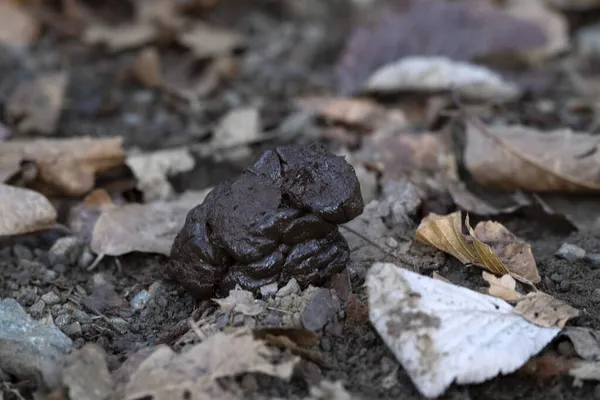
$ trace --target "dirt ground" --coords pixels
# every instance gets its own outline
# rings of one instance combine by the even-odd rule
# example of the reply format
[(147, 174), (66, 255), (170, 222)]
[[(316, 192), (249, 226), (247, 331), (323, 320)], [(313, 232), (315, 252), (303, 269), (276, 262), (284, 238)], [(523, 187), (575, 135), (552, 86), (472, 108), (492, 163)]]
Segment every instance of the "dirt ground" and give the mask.
[[(82, 43), (76, 38), (65, 38), (50, 28), (33, 48), (23, 53), (0, 51), (0, 103), (1, 107), (17, 85), (42, 71), (63, 67), (70, 72), (67, 100), (55, 134), (60, 137), (90, 136), (95, 137), (124, 136), (126, 149), (135, 147), (150, 151), (181, 145), (197, 149), (223, 115), (236, 106), (250, 104), (259, 106), (264, 130), (275, 135), (250, 147), (252, 152), (241, 159), (223, 161), (196, 154), (196, 168), (170, 179), (177, 192), (207, 188), (236, 175), (265, 149), (284, 143), (306, 143), (316, 139), (322, 126), (315, 120), (297, 123), (300, 113), (294, 109), (292, 100), (306, 94), (330, 94), (337, 93), (334, 66), (357, 16), (345, 15), (343, 1), (322, 2), (306, 1), (307, 5), (285, 15), (274, 1), (260, 1), (253, 7), (241, 5), (239, 16), (226, 0), (206, 17), (245, 32), (250, 46), (237, 56), (241, 61), (238, 73), (231, 81), (193, 105), (160, 90), (145, 88), (123, 75), (137, 53), (129, 50), (115, 54)], [(92, 270), (88, 270), (89, 260), (57, 259), (48, 252), (55, 240), (67, 234), (58, 230), (0, 239), (0, 298), (15, 298), (36, 321), (50, 316), (60, 328), (79, 322), (72, 337), (76, 349), (95, 342), (107, 351), (109, 368), (114, 371), (136, 351), (162, 342), (174, 346), (189, 329), (188, 319), (210, 318), (218, 308), (211, 302), (198, 302), (176, 285), (161, 278), (167, 257), (153, 254), (134, 253), (116, 257), (106, 257)], [(368, 320), (364, 273), (352, 275), (352, 301), (346, 299), (322, 331), (316, 349), (323, 354), (326, 366), (303, 360), (291, 383), (252, 374), (237, 381), (248, 398), (307, 398), (310, 388), (322, 379), (340, 380), (352, 397), (368, 399), (423, 399)], [(558, 211), (583, 224), (576, 231), (543, 216), (517, 212), (495, 217), (515, 234), (531, 244), (542, 281), (537, 288), (576, 307), (582, 314), (567, 324), (600, 330), (600, 260), (567, 261), (554, 255), (563, 243), (575, 244), (590, 253), (600, 253), (600, 231), (593, 223), (600, 215), (596, 199), (572, 197), (548, 201)], [(590, 380), (576, 386), (570, 376), (555, 376), (542, 380), (522, 370), (507, 376), (500, 376), (482, 384), (453, 386), (442, 399), (600, 399), (600, 385)], [(477, 267), (465, 267), (454, 258), (413, 243), (409, 255), (424, 275), (435, 271), (455, 283), (484, 293), (486, 286)], [(536, 101), (535, 97), (496, 113), (499, 117), (547, 127), (567, 126), (584, 129), (593, 127), (593, 121), (533, 115), (526, 110)], [(142, 310), (116, 306), (122, 300), (130, 301), (144, 288), (153, 295)], [(106, 279), (114, 288), (113, 299), (99, 296), (99, 303), (90, 303), (88, 295), (98, 289), (98, 279)], [(161, 55), (166, 69), (183, 62), (182, 49), (169, 47)], [(31, 396), (31, 382), (13, 382), (9, 385), (27, 399)], [(49, 290), (58, 294), (58, 300), (39, 309), (36, 305)], [(556, 340), (541, 354), (565, 351)], [(4, 400), (21, 399), (5, 385)], [(334, 151), (341, 149), (340, 141), (324, 139)], [(449, 213), (454, 206), (437, 205)], [(374, 196), (381, 199), (381, 183)]]

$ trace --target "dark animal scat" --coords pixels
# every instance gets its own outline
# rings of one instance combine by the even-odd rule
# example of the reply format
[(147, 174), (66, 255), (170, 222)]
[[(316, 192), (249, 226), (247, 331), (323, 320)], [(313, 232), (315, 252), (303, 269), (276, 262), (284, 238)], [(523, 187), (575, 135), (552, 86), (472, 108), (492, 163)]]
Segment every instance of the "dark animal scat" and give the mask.
[(281, 285), (295, 277), (301, 286), (322, 283), (332, 275), (344, 269), (349, 257), (348, 243), (338, 230), (337, 224), (348, 222), (362, 213), (364, 206), (359, 183), (353, 168), (344, 158), (331, 154), (320, 143), (303, 146), (295, 145), (282, 146), (264, 153), (236, 179), (220, 183), (209, 193), (203, 203), (190, 210), (183, 227), (176, 237), (171, 250), (171, 259), (164, 276), (179, 283), (198, 299), (205, 299), (215, 295), (225, 295), (237, 285), (244, 289), (254, 291), (264, 285), (276, 282)]

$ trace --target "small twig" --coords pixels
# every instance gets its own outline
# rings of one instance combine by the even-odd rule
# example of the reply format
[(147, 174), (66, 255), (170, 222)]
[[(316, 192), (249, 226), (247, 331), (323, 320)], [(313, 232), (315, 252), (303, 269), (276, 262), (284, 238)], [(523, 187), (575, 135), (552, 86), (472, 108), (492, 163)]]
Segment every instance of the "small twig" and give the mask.
[(105, 253), (100, 253), (93, 262), (87, 269), (87, 271), (91, 271), (101, 262), (105, 255)]

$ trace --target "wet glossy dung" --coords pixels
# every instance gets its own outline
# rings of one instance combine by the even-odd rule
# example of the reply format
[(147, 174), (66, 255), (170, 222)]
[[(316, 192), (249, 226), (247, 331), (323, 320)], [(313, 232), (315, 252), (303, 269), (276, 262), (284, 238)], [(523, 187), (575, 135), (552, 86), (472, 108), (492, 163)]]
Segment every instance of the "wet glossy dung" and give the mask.
[(349, 258), (349, 249), (336, 224), (348, 222), (362, 213), (364, 207), (358, 180), (352, 167), (341, 157), (330, 154), (320, 143), (306, 146), (290, 145), (267, 151), (235, 180), (223, 182), (214, 188), (203, 203), (190, 210), (184, 226), (175, 239), (171, 251), (171, 260), (166, 270), (167, 277), (178, 282), (195, 296), (202, 299), (216, 295), (225, 295), (237, 285), (253, 291), (273, 282), (284, 284), (294, 276), (301, 285), (318, 284), (344, 268)]

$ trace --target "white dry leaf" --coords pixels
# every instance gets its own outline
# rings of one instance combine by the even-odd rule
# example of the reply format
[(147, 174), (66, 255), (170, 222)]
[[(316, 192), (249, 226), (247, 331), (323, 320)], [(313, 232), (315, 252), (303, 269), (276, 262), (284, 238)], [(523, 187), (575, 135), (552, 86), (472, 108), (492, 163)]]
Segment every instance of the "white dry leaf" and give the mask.
[(29, 233), (50, 228), (55, 224), (57, 216), (57, 211), (47, 198), (40, 193), (27, 189), (15, 187), (0, 183), (0, 236), (15, 235)]
[(172, 244), (176, 235), (184, 224), (186, 216), (189, 210), (198, 203), (187, 198), (166, 202), (161, 201), (145, 204), (128, 204), (103, 210), (96, 223), (92, 233), (91, 248), (95, 253), (113, 256), (117, 256), (135, 251), (169, 255)]
[(184, 399), (208, 399), (243, 398), (231, 396), (218, 382), (217, 378), (232, 377), (245, 373), (261, 373), (289, 381), (299, 357), (287, 357), (277, 363), (277, 352), (267, 347), (264, 341), (254, 339), (250, 331), (244, 329), (228, 333), (219, 332), (181, 354), (176, 354), (166, 346), (159, 346), (155, 352), (142, 362), (132, 377), (125, 390), (125, 400), (148, 398), (159, 400)]
[(248, 316), (256, 316), (265, 311), (265, 306), (263, 302), (256, 300), (251, 292), (243, 290), (235, 289), (236, 290), (231, 290), (226, 298), (212, 300), (219, 305), (223, 311), (228, 312), (232, 311), (241, 313)]
[(138, 181), (137, 187), (144, 195), (144, 200), (147, 202), (172, 199), (175, 194), (174, 190), (167, 178), (179, 173), (187, 172), (195, 166), (195, 161), (188, 148), (176, 148), (147, 153), (129, 154), (126, 163), (132, 171)]
[(499, 75), (486, 67), (455, 61), (442, 57), (433, 57), (411, 56), (385, 65), (374, 72), (367, 81), (364, 90), (371, 92), (398, 92), (403, 91), (434, 92), (454, 90), (462, 96), (476, 100), (512, 100), (518, 97), (521, 92), (518, 86), (506, 81)]
[(389, 263), (375, 263), (369, 271), (367, 278), (370, 320), (381, 337), (405, 369), (420, 392), (427, 398), (439, 397), (454, 381), (459, 384), (480, 383), (501, 373), (508, 374), (520, 368), (530, 357), (543, 349), (560, 331), (558, 327), (545, 328), (534, 325), (513, 312), (513, 307), (503, 300), (418, 274)]

